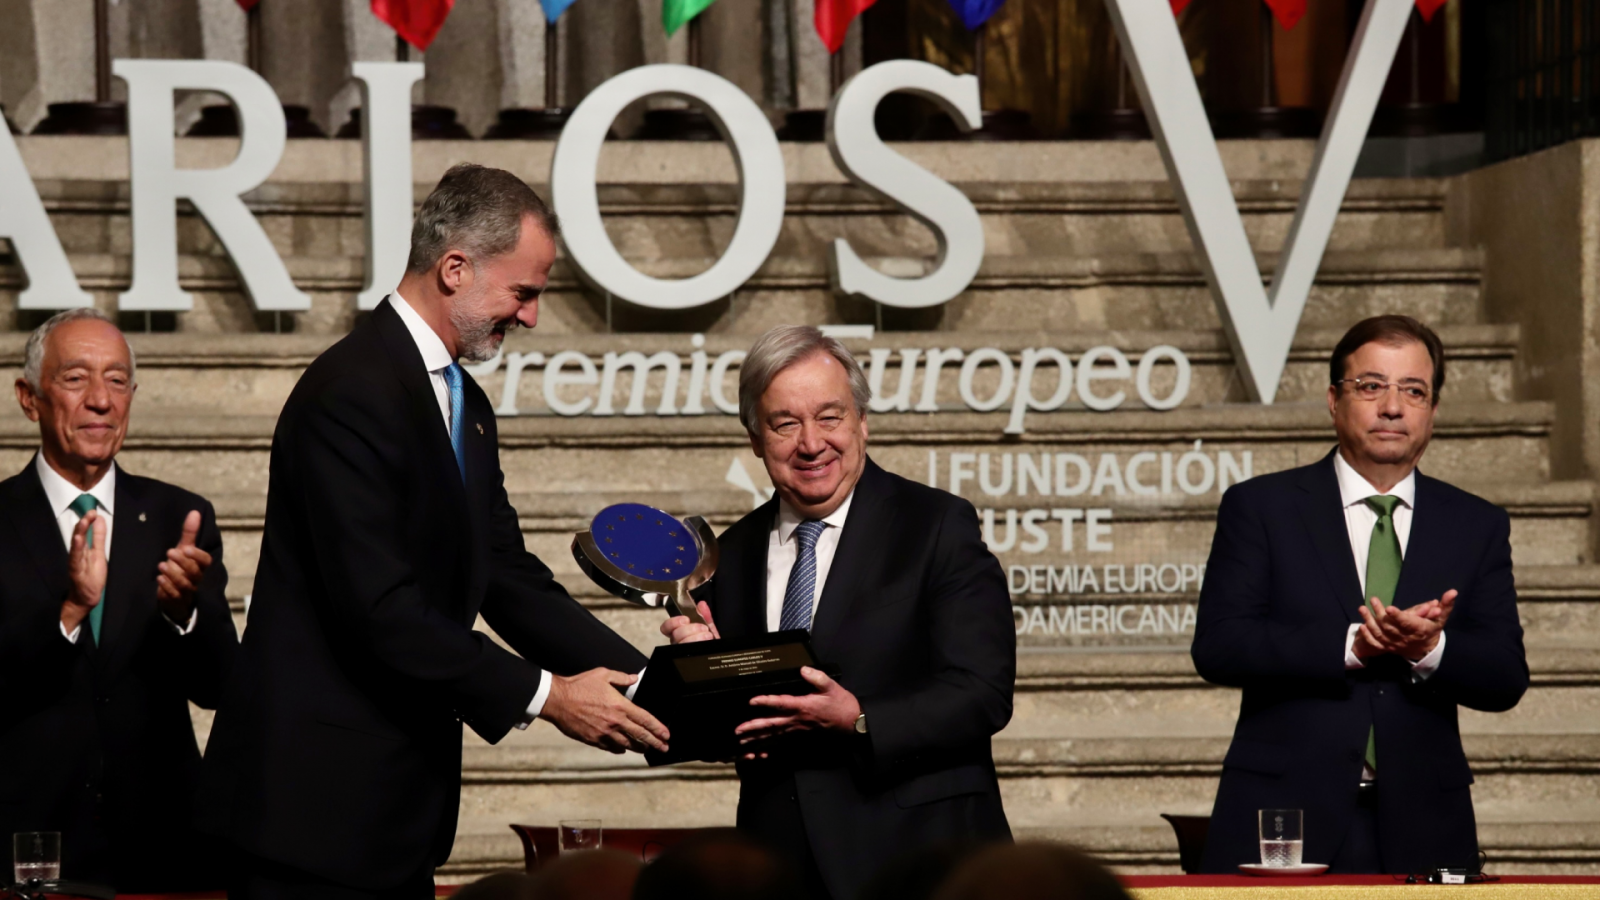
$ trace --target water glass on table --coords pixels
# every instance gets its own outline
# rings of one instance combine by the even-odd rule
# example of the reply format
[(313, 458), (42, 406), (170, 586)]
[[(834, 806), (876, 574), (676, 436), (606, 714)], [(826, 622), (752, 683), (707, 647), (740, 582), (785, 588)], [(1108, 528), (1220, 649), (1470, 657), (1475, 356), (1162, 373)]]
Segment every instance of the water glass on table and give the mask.
[(600, 819), (581, 819), (559, 821), (559, 849), (561, 853), (600, 849), (602, 842), (602, 824)]
[(61, 853), (59, 832), (27, 832), (13, 834), (14, 881), (20, 885), (32, 880), (51, 881), (59, 880)]
[(1298, 809), (1264, 809), (1259, 811), (1259, 840), (1262, 865), (1276, 867), (1300, 866), (1302, 862), (1303, 840), (1303, 812)]

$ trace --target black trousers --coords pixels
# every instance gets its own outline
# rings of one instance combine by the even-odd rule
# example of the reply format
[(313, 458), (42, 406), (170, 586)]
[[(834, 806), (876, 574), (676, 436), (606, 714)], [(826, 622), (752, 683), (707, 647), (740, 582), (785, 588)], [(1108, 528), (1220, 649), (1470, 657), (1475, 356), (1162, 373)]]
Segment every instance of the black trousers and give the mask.
[(1358, 801), (1356, 813), (1343, 841), (1330, 863), (1329, 874), (1385, 874), (1380, 852), (1376, 810), (1376, 792), (1362, 795)]
[(754, 796), (743, 798), (744, 807), (741, 811), (741, 828), (768, 845), (787, 859), (799, 877), (801, 887), (808, 900), (833, 900), (825, 884), (807, 835), (797, 799), (797, 792), (792, 776), (774, 781), (753, 792)]
[(426, 865), (393, 888), (380, 891), (363, 890), (336, 883), (311, 873), (245, 853), (236, 851), (233, 857), (227, 900), (434, 900), (435, 890), (432, 864)]

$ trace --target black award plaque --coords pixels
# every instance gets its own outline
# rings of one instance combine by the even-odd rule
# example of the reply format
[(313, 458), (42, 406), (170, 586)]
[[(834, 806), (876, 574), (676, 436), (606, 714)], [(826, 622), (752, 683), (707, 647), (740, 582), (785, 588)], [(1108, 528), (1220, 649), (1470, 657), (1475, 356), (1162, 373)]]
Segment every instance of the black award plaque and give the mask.
[[(815, 689), (799, 675), (801, 666), (819, 667), (805, 629), (656, 647), (633, 701), (657, 717), (672, 732), (667, 753), (645, 752), (650, 766), (697, 760), (722, 761), (734, 758), (740, 751), (735, 726), (768, 713), (748, 703), (753, 697), (770, 694), (809, 694)], [(605, 591), (625, 600), (703, 622), (690, 592), (710, 579), (716, 569), (718, 548), (713, 532), (703, 518), (694, 515), (681, 521), (664, 512), (639, 504), (620, 504), (603, 509), (593, 520), (589, 530), (576, 535), (571, 549), (580, 568)]]

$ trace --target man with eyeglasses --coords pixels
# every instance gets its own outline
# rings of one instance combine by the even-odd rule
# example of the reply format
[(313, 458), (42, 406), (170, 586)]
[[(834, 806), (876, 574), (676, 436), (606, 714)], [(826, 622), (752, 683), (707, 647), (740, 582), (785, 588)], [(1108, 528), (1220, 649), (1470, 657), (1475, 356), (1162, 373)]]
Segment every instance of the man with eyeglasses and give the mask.
[(1229, 489), (1222, 501), (1200, 601), (1192, 654), (1198, 673), (1212, 683), (1243, 689), (1240, 714), (1213, 809), (1204, 863), (1206, 872), (1235, 872), (1240, 864), (1260, 862), (1257, 813), (1265, 809), (1303, 809), (1305, 863), (1329, 863), (1333, 872), (1406, 874), (1441, 867), (1477, 867), (1478, 848), (1468, 768), (1457, 725), (1458, 707), (1498, 713), (1516, 706), (1529, 682), (1513, 580), (1508, 515), (1503, 509), (1416, 470), (1430, 439), (1445, 373), (1442, 345), (1433, 330), (1408, 316), (1388, 315), (1366, 319), (1349, 330), (1331, 354), (1328, 402), (1339, 445), (1318, 463), (1253, 479)]
[(15, 832), (60, 832), (62, 878), (111, 886), (123, 894), (216, 889), (224, 883), (217, 852), (191, 823), (200, 759), (189, 703), (215, 709), (237, 653), (237, 635), (226, 599), (221, 537), (211, 503), (187, 490), (127, 471), (118, 461), (137, 384), (133, 352), (116, 326), (95, 309), (74, 309), (49, 318), (29, 338), (15, 391), (24, 416), (39, 426), (40, 448), (21, 471), (0, 483), (0, 840), (8, 848)]

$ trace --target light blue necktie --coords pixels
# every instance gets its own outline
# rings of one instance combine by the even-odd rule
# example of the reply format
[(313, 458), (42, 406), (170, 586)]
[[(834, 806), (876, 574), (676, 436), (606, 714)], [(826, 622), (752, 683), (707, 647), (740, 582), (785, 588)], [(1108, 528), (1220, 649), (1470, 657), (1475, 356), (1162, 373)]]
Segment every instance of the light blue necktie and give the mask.
[(464, 403), (462, 371), (458, 363), (453, 362), (442, 371), (448, 387), (450, 404), (450, 438), (453, 450), (463, 482), (466, 478), (465, 471), (463, 433), (463, 407)]
[[(91, 609), (88, 618), (92, 636), (96, 646), (100, 644), (101, 627), (105, 608), (105, 589), (103, 588), (99, 603)], [(89, 512), (98, 508), (99, 503), (91, 494), (82, 493), (70, 505), (70, 509), (77, 514), (80, 520)], [(94, 545), (94, 531), (92, 527), (86, 530), (86, 548), (92, 549)]]
[(827, 525), (822, 520), (806, 520), (796, 528), (795, 535), (798, 542), (798, 554), (788, 580), (780, 620), (779, 630), (803, 629), (809, 631), (811, 627), (817, 566), (815, 549), (818, 538)]

